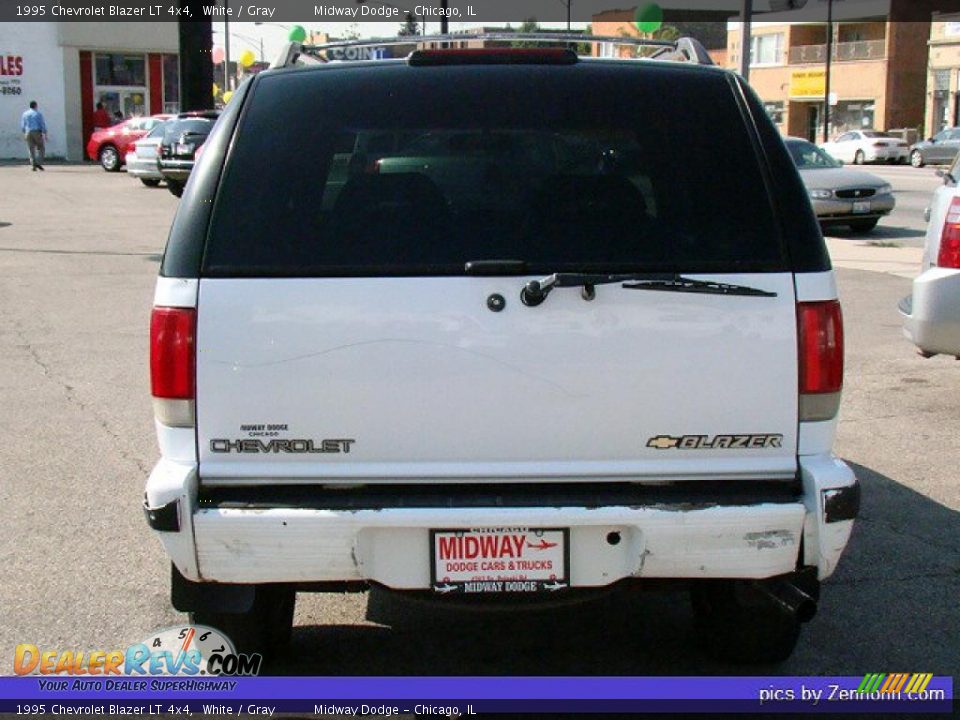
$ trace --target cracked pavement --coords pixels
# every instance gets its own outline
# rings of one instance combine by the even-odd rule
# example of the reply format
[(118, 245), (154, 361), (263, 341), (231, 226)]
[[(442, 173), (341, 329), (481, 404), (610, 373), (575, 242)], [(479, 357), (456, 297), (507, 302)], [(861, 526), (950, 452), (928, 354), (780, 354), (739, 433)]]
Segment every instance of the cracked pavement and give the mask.
[[(0, 447), (0, 672), (11, 672), (14, 645), (23, 641), (60, 649), (110, 649), (138, 641), (154, 630), (183, 620), (168, 606), (167, 561), (158, 542), (149, 534), (140, 511), (144, 479), (156, 458), (147, 363), (148, 320), (157, 265), (177, 201), (164, 189), (148, 189), (122, 174), (106, 174), (99, 167), (49, 165), (46, 174), (7, 164), (0, 169), (5, 196), (0, 215), (0, 425), (5, 442)], [(286, 674), (719, 674), (723, 673), (850, 674), (891, 671), (957, 673), (960, 660), (960, 483), (956, 477), (960, 450), (960, 362), (946, 358), (921, 359), (902, 337), (895, 303), (910, 290), (909, 279), (891, 274), (844, 269), (837, 271), (847, 327), (847, 381), (836, 450), (854, 465), (864, 486), (862, 517), (836, 575), (824, 586), (820, 613), (806, 629), (796, 654), (780, 668), (733, 668), (709, 662), (697, 650), (686, 599), (681, 593), (616, 593), (590, 604), (510, 615), (442, 611), (379, 593), (363, 595), (300, 596), (291, 654), (273, 670)], [(897, 226), (896, 214), (883, 224)]]

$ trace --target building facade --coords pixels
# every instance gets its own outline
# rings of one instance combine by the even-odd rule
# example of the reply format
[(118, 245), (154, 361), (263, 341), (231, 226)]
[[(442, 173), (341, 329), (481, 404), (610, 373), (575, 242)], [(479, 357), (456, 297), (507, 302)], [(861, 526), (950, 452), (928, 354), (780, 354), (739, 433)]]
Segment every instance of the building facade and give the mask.
[[(838, 4), (838, 12), (832, 26), (832, 60), (830, 72), (830, 94), (827, 98), (827, 23), (801, 20), (789, 22), (789, 14), (765, 15), (763, 21), (753, 23), (749, 50), (751, 58), (750, 83), (760, 96), (769, 114), (784, 134), (820, 141), (824, 136), (825, 102), (829, 102), (829, 137), (854, 129), (906, 130), (911, 137), (921, 131), (924, 121), (930, 21), (890, 21), (890, 3), (875, 3), (882, 13), (858, 15), (856, 11), (869, 5), (862, 3)], [(728, 25), (728, 67), (739, 68), (741, 52), (741, 23), (732, 20)]]
[(85, 143), (93, 129), (93, 114), (97, 102), (103, 102), (111, 116), (117, 111), (126, 117), (179, 110), (178, 36), (176, 23), (155, 23), (32, 22), (28, 23), (0, 23), (0, 128), (0, 158), (26, 158), (26, 150), (19, 124), (21, 115), (32, 99), (37, 101), (48, 125), (47, 155), (75, 161), (83, 159)]
[(960, 12), (951, 15), (935, 14), (931, 26), (929, 62), (929, 76), (927, 82), (927, 105), (925, 133), (928, 138), (946, 127), (960, 126)]

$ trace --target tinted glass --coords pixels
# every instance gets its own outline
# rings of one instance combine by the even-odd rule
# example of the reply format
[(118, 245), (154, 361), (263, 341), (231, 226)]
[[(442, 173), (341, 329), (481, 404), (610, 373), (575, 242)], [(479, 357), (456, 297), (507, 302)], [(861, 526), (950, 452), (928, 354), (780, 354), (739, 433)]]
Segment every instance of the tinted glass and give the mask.
[[(717, 271), (783, 269), (784, 264), (770, 200), (748, 130), (727, 75), (689, 68), (629, 67), (585, 63), (571, 67), (410, 67), (399, 65), (261, 75), (241, 119), (215, 204), (205, 258), (207, 275), (461, 275), (465, 262), (488, 259), (525, 260), (529, 272), (650, 270)], [(709, 107), (709, 121), (690, 108)]]
[(147, 135), (148, 138), (162, 137), (165, 131), (167, 126), (167, 122), (158, 122), (153, 128)]
[(896, 136), (894, 136), (888, 133), (875, 131), (864, 131), (863, 135), (869, 138), (892, 138)]
[(213, 121), (205, 119), (193, 118), (189, 119), (175, 120), (164, 125), (164, 143), (175, 142), (179, 136), (188, 132), (193, 133), (208, 134), (213, 125)]
[(799, 141), (788, 141), (786, 144), (792, 158), (799, 169), (834, 168), (841, 167), (840, 163), (830, 156), (824, 151), (811, 143)]

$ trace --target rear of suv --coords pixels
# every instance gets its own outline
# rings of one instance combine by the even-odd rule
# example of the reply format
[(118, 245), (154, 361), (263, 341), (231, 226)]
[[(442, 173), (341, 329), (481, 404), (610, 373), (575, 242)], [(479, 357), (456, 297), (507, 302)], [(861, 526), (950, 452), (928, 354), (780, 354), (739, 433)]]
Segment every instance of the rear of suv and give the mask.
[[(600, 589), (679, 580), (690, 588), (699, 635), (712, 653), (735, 660), (772, 662), (789, 656), (846, 544), (859, 503), (859, 484), (849, 468), (831, 454), (842, 382), (844, 337), (835, 281), (817, 221), (789, 154), (754, 93), (733, 73), (687, 61), (581, 59), (564, 49), (415, 51), (409, 58), (264, 71), (239, 89), (216, 125), (177, 211), (157, 285), (151, 328), (152, 390), (161, 458), (147, 482), (145, 512), (173, 562), (173, 605), (249, 647), (268, 645), (290, 634), (295, 593), (381, 587), (449, 603), (575, 599)], [(385, 137), (374, 157), (351, 163), (343, 154)]]

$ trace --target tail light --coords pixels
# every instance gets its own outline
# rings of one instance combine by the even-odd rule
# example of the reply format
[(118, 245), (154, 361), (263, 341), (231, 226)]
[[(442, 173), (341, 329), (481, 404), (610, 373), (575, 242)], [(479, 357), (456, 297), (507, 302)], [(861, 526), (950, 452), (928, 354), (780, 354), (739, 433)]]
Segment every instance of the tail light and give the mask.
[(960, 269), (960, 197), (954, 197), (947, 212), (941, 236), (940, 244), (937, 261), (939, 267)]
[(154, 403), (155, 416), (160, 423), (174, 427), (190, 427), (194, 426), (196, 310), (191, 308), (156, 307), (152, 310), (150, 336), (150, 356), (151, 386)]
[(801, 422), (833, 419), (838, 411), (843, 378), (844, 349), (842, 313), (838, 300), (818, 302), (800, 302), (797, 307), (799, 343), (799, 389), (800, 397), (799, 414)]
[(883, 142), (874, 142), (872, 146), (878, 148), (883, 147), (887, 147), (887, 143)]

